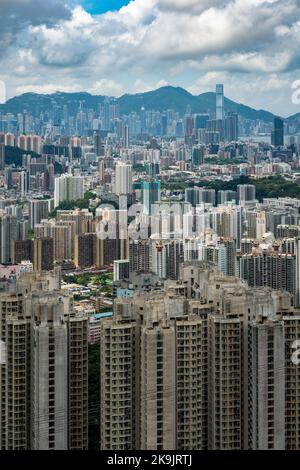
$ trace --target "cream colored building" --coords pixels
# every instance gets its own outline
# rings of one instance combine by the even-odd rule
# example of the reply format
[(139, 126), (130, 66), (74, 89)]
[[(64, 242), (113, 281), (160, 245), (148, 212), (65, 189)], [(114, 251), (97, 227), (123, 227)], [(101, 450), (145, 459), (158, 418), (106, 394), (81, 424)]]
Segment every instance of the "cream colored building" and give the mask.
[(300, 375), (292, 360), (292, 343), (299, 338), (300, 314), (292, 305), (292, 295), (274, 291), (269, 288), (249, 288), (246, 283), (234, 277), (226, 277), (210, 264), (196, 262), (182, 264), (179, 281), (167, 281), (163, 289), (145, 294), (138, 293), (131, 299), (116, 299), (114, 309), (114, 318), (103, 321), (101, 335), (101, 449), (106, 450), (186, 450), (299, 449), (299, 432), (300, 418), (299, 397)]
[(16, 294), (0, 294), (0, 340), (4, 343), (6, 355), (5, 362), (0, 365), (0, 441), (2, 450), (48, 450), (87, 449), (88, 427), (88, 353), (87, 349), (88, 319), (82, 316), (76, 316), (73, 312), (72, 300), (68, 294), (60, 290), (58, 272), (51, 273), (33, 273), (25, 274), (19, 279)]

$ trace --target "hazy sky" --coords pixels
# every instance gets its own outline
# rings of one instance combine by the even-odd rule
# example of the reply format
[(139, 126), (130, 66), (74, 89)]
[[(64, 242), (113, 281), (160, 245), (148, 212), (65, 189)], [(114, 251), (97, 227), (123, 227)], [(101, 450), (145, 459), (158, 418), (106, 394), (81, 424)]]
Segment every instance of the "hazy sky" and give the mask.
[(88, 91), (95, 94), (119, 95), (146, 91), (167, 84), (183, 87), (195, 94), (214, 90), (216, 83), (224, 82), (226, 96), (237, 101), (259, 108), (267, 109), (283, 116), (300, 112), (300, 105), (293, 104), (291, 99), (293, 82), (300, 79), (300, 0), (134, 0), (130, 1), (114, 0), (46, 0), (0, 0), (0, 79), (6, 83), (8, 97), (28, 91), (45, 93), (57, 91)]

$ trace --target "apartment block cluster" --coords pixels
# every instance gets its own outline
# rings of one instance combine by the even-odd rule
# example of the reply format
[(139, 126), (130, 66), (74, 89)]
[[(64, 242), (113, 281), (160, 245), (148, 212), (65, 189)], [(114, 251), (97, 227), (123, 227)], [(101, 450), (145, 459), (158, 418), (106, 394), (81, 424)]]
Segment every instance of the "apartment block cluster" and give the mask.
[[(95, 215), (87, 209), (66, 211), (58, 210), (55, 218), (48, 219), (49, 204), (47, 200), (31, 200), (26, 221), (23, 210), (4, 200), (1, 222), (1, 263), (19, 264), (23, 261), (31, 261), (35, 270), (52, 270), (54, 263), (62, 263), (66, 260), (73, 260), (74, 267), (85, 268), (110, 265), (115, 261), (121, 260), (130, 262), (130, 271), (151, 271), (163, 278), (178, 278), (180, 262), (193, 260), (214, 261), (224, 274), (241, 276), (252, 285), (268, 285), (275, 288), (282, 288), (296, 295), (299, 289), (297, 282), (299, 223), (299, 200), (287, 198), (267, 199), (260, 203), (255, 199), (255, 186), (243, 185), (238, 188), (238, 194), (233, 191), (220, 191), (217, 195), (214, 190), (202, 188), (191, 188), (186, 191), (186, 201), (174, 204), (153, 201), (160, 199), (158, 187), (144, 189), (143, 196), (145, 213), (138, 213), (128, 225), (128, 209), (100, 208), (95, 210)], [(29, 226), (33, 231), (34, 239), (28, 239)], [(151, 206), (152, 214), (148, 214), (147, 204)], [(271, 272), (276, 273), (273, 280), (269, 279)], [(217, 198), (220, 205), (215, 205)], [(99, 236), (99, 226), (102, 231)]]
[[(180, 263), (190, 261), (213, 261), (224, 275), (236, 276), (247, 281), (252, 287), (269, 287), (290, 292), (294, 298), (295, 306), (300, 306), (300, 262), (299, 201), (288, 197), (268, 198), (259, 203), (256, 198), (255, 185), (239, 185), (236, 191), (217, 191), (203, 187), (191, 187), (186, 190), (184, 200), (170, 202), (162, 199), (160, 181), (145, 181), (140, 189), (136, 190), (138, 204), (128, 209), (128, 196), (132, 196), (132, 169), (130, 164), (118, 163), (116, 171), (116, 189), (123, 207), (116, 209), (108, 202), (103, 204), (92, 212), (87, 209), (57, 210), (54, 217), (48, 218), (50, 212), (53, 207), (52, 200), (42, 199), (31, 199), (25, 207), (18, 205), (13, 200), (5, 199), (0, 200), (0, 262), (31, 271), (51, 271), (55, 265), (65, 266), (66, 262), (71, 269), (87, 269), (115, 265), (116, 271), (121, 266), (125, 273), (116, 272), (114, 281), (127, 282), (130, 273), (152, 272), (162, 279), (178, 279)], [(70, 185), (69, 181), (75, 178), (65, 175), (59, 178), (58, 186), (77, 194), (78, 182)], [(79, 185), (81, 194), (84, 186)]]
[(145, 276), (135, 286), (135, 293), (132, 298), (118, 298), (115, 302), (113, 319), (103, 321), (101, 332), (101, 449), (106, 450), (182, 450), (299, 449), (300, 437), (300, 368), (293, 358), (295, 341), (300, 337), (300, 312), (294, 309), (291, 294), (266, 288), (249, 288), (246, 283), (236, 278), (225, 276), (211, 263), (189, 262), (182, 264), (178, 281), (169, 280), (159, 288), (155, 276)]
[[(223, 85), (216, 85), (216, 110), (206, 114), (195, 114), (189, 105), (183, 116), (171, 109), (161, 112), (144, 109), (123, 117), (116, 101), (107, 99), (97, 110), (86, 110), (83, 101), (75, 111), (54, 103), (45, 115), (35, 116), (28, 112), (0, 117), (0, 450), (76, 450), (88, 448), (89, 414), (101, 423), (97, 439), (102, 450), (179, 450), (300, 449), (300, 376), (298, 346), (300, 338), (300, 200), (287, 197), (258, 199), (253, 179), (242, 180), (279, 173), (289, 180), (300, 181), (291, 171), (300, 167), (300, 139), (294, 132), (287, 146), (284, 139), (285, 125), (280, 117), (268, 124), (247, 122), (232, 112), (225, 112)], [(73, 274), (73, 279), (110, 272), (114, 268), (113, 295), (101, 286), (89, 289), (98, 315), (90, 322), (85, 286), (62, 283), (63, 274)], [(100, 344), (100, 403), (88, 403), (88, 340)], [(263, 129), (271, 134), (271, 144), (238, 141), (239, 134), (250, 134)], [(237, 190), (214, 190), (220, 181), (226, 181)], [(75, 294), (82, 299), (75, 305)]]
[[(101, 321), (100, 348), (100, 445), (103, 450), (123, 450), (286, 449), (298, 449), (300, 436), (300, 374), (295, 345), (300, 333), (300, 310), (295, 309), (291, 294), (269, 288), (249, 288), (245, 281), (223, 275), (213, 263), (193, 261), (181, 264), (178, 280), (159, 281), (154, 274), (133, 275), (134, 296), (115, 298), (113, 317)], [(23, 273), (16, 283), (15, 291), (0, 293), (1, 390), (0, 399), (0, 441), (2, 450), (88, 449), (88, 317), (74, 310), (71, 295), (61, 290), (59, 269), (51, 272)]]
[(14, 292), (0, 292), (0, 342), (1, 346), (0, 369), (0, 450), (82, 450), (88, 447), (88, 318), (75, 313), (71, 296), (60, 288), (60, 272), (56, 270), (48, 273), (25, 273), (18, 279)]
[[(215, 190), (200, 188), (191, 188), (186, 191), (186, 202), (177, 204), (153, 204), (153, 215), (149, 217), (142, 216), (137, 218), (140, 237), (144, 229), (144, 239), (129, 239), (128, 244), (129, 259), (115, 260), (115, 281), (121, 287), (129, 287), (129, 273), (151, 272), (161, 279), (179, 279), (181, 262), (198, 261), (213, 262), (224, 275), (235, 276), (245, 280), (252, 287), (268, 287), (289, 292), (293, 295), (295, 307), (299, 307), (300, 278), (299, 271), (300, 262), (299, 257), (299, 200), (289, 198), (265, 199), (260, 204), (255, 198), (255, 187), (251, 185), (240, 185), (237, 193), (232, 191), (220, 191), (218, 194), (219, 206), (214, 205), (217, 198)], [(132, 236), (133, 226), (128, 232)]]

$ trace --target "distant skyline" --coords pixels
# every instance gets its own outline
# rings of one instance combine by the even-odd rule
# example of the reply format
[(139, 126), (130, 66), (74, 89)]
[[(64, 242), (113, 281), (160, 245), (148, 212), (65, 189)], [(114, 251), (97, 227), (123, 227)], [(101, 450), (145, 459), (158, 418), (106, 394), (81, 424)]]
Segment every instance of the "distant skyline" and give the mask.
[(0, 79), (6, 83), (8, 98), (30, 91), (41, 93), (51, 93), (57, 91), (85, 91), (95, 94), (119, 96), (125, 93), (134, 93), (152, 90), (165, 85), (181, 86), (196, 95), (208, 91), (215, 91), (215, 83), (224, 83), (226, 96), (232, 100), (246, 104), (257, 109), (265, 109), (279, 115), (286, 116), (300, 112), (300, 105), (292, 104), (292, 88), (293, 81), (300, 80), (300, 0), (134, 0), (130, 1), (114, 0), (47, 0), (0, 0)]

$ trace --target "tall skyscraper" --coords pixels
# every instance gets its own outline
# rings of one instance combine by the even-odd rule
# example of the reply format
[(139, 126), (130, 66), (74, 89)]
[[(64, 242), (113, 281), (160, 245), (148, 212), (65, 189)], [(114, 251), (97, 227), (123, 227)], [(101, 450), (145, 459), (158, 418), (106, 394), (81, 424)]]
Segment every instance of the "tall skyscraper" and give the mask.
[(28, 171), (21, 171), (19, 174), (19, 189), (21, 193), (22, 196), (26, 195), (29, 191), (30, 187), (30, 175)]
[(130, 275), (130, 264), (129, 260), (116, 260), (118, 261), (114, 261), (114, 282), (116, 282), (124, 280), (128, 280)]
[(84, 198), (84, 178), (79, 176), (74, 176), (65, 174), (61, 176), (56, 178), (55, 179), (55, 186), (54, 193), (55, 207), (59, 206), (60, 202), (67, 201), (76, 201)]
[(59, 262), (67, 260), (73, 259), (74, 255), (75, 221), (56, 221), (52, 219), (52, 220), (45, 221), (41, 224), (35, 226), (35, 234), (36, 238), (53, 238), (54, 242), (54, 260)]
[(57, 210), (57, 221), (65, 222), (74, 224), (74, 233), (77, 235), (93, 232), (93, 214), (86, 209), (76, 209), (73, 211), (63, 211)]
[(227, 113), (225, 120), (225, 136), (227, 141), (230, 142), (236, 142), (238, 139), (238, 114), (236, 113)]
[(124, 132), (123, 130), (124, 134), (123, 136), (124, 146), (125, 148), (129, 148), (130, 131), (129, 126), (127, 125), (124, 126)]
[(180, 240), (164, 240), (162, 241), (153, 241), (151, 244), (151, 271), (156, 274), (162, 279), (178, 279), (180, 263), (183, 261), (183, 242)]
[(218, 191), (218, 204), (224, 205), (222, 204), (233, 201), (237, 202), (237, 193), (236, 191), (224, 190), (220, 190), (222, 191)]
[(198, 147), (194, 147), (192, 151), (192, 161), (193, 165), (198, 166), (203, 165), (204, 161), (205, 151), (205, 147), (201, 146), (196, 146)]
[(196, 114), (194, 117), (194, 126), (196, 130), (202, 129), (206, 129), (206, 124), (209, 119), (209, 115), (207, 114)]
[(12, 241), (11, 253), (11, 260), (13, 264), (19, 264), (23, 261), (29, 261), (33, 262), (33, 244), (32, 240), (14, 240), (16, 241)]
[(47, 166), (47, 167), (44, 174), (44, 191), (48, 191), (52, 193), (54, 190), (54, 166), (55, 165), (51, 164)]
[(187, 188), (185, 192), (185, 201), (189, 203), (194, 207), (198, 206), (197, 205), (205, 203), (206, 204), (210, 204), (215, 205), (216, 201), (216, 191), (213, 189), (195, 187), (193, 188)]
[(48, 218), (49, 210), (49, 204), (48, 200), (31, 200), (30, 203), (29, 209), (30, 229), (34, 229), (35, 225), (40, 224), (41, 221)]
[(96, 262), (96, 234), (90, 233), (84, 234), (75, 236), (74, 249), (74, 261), (76, 266), (82, 269), (92, 267)]
[(104, 130), (106, 131), (110, 131), (110, 102), (108, 98), (106, 98), (104, 104)]
[(116, 189), (115, 191), (117, 195), (127, 195), (132, 193), (132, 165), (128, 163), (120, 162), (118, 162), (116, 166), (116, 170), (115, 185)]
[(160, 181), (156, 180), (152, 180), (150, 181), (143, 181), (142, 184), (142, 202), (148, 214), (152, 214), (152, 207), (156, 202), (160, 202), (161, 198), (161, 185)]
[(280, 147), (284, 146), (284, 120), (279, 117), (275, 117), (274, 120), (274, 130), (272, 131), (271, 138), (271, 144), (276, 147)]
[(0, 259), (1, 263), (7, 264), (11, 262), (12, 254), (12, 242), (19, 239), (18, 234), (18, 222), (16, 217), (12, 215), (2, 215), (0, 218)]
[(217, 144), (224, 140), (224, 120), (218, 119), (214, 119), (212, 120), (208, 120), (207, 123), (207, 132), (205, 133), (206, 139), (206, 144)]
[(118, 238), (116, 239), (98, 239), (96, 236), (96, 254), (95, 265), (99, 267), (104, 266), (108, 266), (113, 264), (115, 260), (126, 260), (128, 257), (128, 245), (127, 240)]
[(249, 425), (247, 434), (248, 438), (248, 446), (253, 450), (268, 450), (273, 449), (284, 450), (286, 445), (284, 429), (286, 420), (289, 421), (284, 405), (286, 388), (285, 383), (285, 351), (284, 322), (261, 319), (263, 320), (250, 322), (248, 339), (249, 343), (249, 361), (248, 372), (249, 394)]
[(104, 151), (102, 143), (101, 136), (99, 132), (95, 132), (94, 137), (93, 135), (94, 147), (94, 152), (95, 152), (97, 156), (104, 156)]
[(87, 370), (88, 366), (87, 353), (88, 319), (74, 313), (70, 296), (59, 289), (58, 273), (40, 274), (31, 273), (23, 275), (17, 285), (16, 292), (11, 294), (0, 293), (0, 340), (5, 344), (6, 358), (0, 366), (1, 391), (0, 396), (0, 434), (2, 450), (66, 450), (87, 449), (87, 421), (88, 415)]
[(6, 133), (5, 136), (5, 145), (10, 147), (14, 147), (15, 146), (15, 142), (16, 138), (15, 138), (14, 134), (10, 133)]
[(222, 84), (217, 84), (216, 87), (216, 120), (221, 120), (223, 121), (225, 116), (224, 113), (224, 85)]
[(43, 238), (36, 238), (31, 242), (33, 245), (33, 256), (34, 270), (38, 272), (49, 271), (53, 270), (54, 266), (54, 242), (53, 238), (49, 237)]
[(236, 240), (233, 238), (220, 238), (218, 245), (219, 250), (218, 251), (218, 265), (221, 272), (228, 276), (235, 276), (237, 267), (236, 264)]
[(102, 159), (101, 158), (98, 162), (99, 178), (100, 183), (103, 184), (105, 180), (105, 161)]
[(150, 240), (129, 240), (129, 252), (130, 272), (150, 272), (151, 262), (151, 247)]
[(0, 169), (1, 171), (4, 170), (5, 166), (5, 145), (4, 143), (0, 143)]
[(9, 190), (13, 188), (13, 183), (12, 170), (9, 166), (8, 168), (5, 168), (5, 175), (6, 189)]
[(238, 185), (238, 199), (240, 203), (242, 203), (250, 201), (254, 201), (256, 197), (256, 189), (254, 185)]

